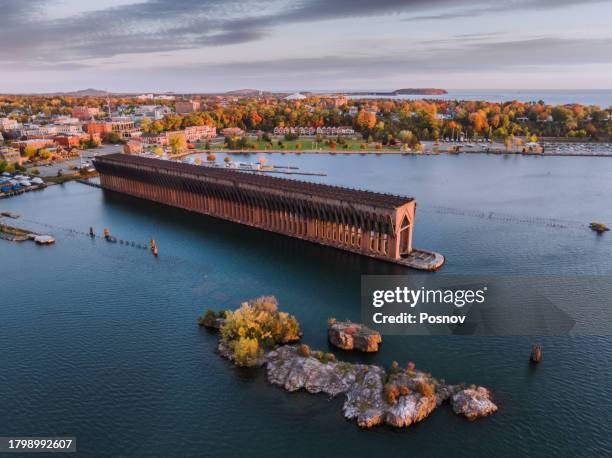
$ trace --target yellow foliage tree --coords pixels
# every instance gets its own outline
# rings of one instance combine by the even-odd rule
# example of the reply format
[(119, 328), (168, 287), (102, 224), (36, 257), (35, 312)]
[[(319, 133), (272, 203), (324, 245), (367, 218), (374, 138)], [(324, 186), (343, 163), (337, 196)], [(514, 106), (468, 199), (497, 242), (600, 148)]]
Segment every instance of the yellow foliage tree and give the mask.
[(232, 350), (236, 364), (246, 366), (254, 365), (266, 349), (270, 349), (279, 344), (285, 344), (299, 339), (300, 333), (299, 324), (295, 318), (287, 313), (277, 311), (277, 300), (272, 296), (264, 296), (255, 300), (243, 303), (240, 308), (234, 311), (227, 312), (224, 322), (220, 329), (222, 342)]
[(187, 144), (184, 134), (177, 134), (169, 135), (169, 144), (171, 148), (172, 154), (177, 154), (186, 148)]
[(233, 347), (234, 355), (234, 359), (237, 364), (243, 366), (251, 366), (256, 364), (259, 353), (259, 344), (257, 339), (246, 337), (240, 337), (235, 343)]

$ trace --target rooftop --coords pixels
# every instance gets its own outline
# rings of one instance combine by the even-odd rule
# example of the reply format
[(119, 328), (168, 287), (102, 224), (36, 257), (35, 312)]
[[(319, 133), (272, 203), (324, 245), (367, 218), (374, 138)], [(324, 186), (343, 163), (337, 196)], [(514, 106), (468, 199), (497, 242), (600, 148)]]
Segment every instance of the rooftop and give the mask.
[(157, 169), (216, 179), (231, 181), (237, 184), (245, 184), (255, 186), (259, 188), (270, 188), (287, 192), (292, 192), (327, 198), (332, 198), (350, 203), (389, 208), (395, 208), (406, 204), (414, 200), (412, 197), (401, 196), (316, 183), (281, 178), (224, 168), (201, 166), (177, 162), (117, 153), (103, 156), (97, 156), (93, 163), (100, 163), (146, 167), (153, 167)]

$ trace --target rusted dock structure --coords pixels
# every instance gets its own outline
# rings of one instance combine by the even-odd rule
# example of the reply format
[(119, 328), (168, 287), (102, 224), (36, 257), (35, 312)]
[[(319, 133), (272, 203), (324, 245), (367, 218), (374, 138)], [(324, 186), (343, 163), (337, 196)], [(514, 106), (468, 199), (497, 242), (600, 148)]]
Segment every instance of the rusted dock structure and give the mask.
[(93, 164), (99, 173), (102, 188), (285, 235), (424, 270), (436, 270), (444, 263), (444, 257), (439, 254), (413, 248), (413, 228), (415, 219), (416, 201), (412, 198), (267, 176), (222, 168), (209, 167), (121, 154), (96, 157)]

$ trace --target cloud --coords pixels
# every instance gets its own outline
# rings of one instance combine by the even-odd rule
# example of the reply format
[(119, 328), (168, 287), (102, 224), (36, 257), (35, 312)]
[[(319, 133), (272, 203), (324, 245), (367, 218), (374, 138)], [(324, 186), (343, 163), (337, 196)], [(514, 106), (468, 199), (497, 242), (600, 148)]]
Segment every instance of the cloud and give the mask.
[[(230, 62), (207, 64), (194, 64), (183, 67), (184, 71), (196, 73), (244, 74), (252, 78), (283, 78), (298, 74), (304, 75), (306, 82), (312, 77), (332, 77), (337, 80), (356, 77), (376, 79), (382, 73), (392, 70), (396, 74), (412, 74), (446, 72), (508, 71), (512, 69), (521, 69), (544, 70), (548, 68), (598, 64), (612, 64), (608, 51), (612, 46), (612, 39), (569, 39), (545, 37), (536, 39), (490, 42), (476, 42), (468, 41), (456, 49), (434, 48), (418, 53), (408, 52), (401, 54), (396, 53), (365, 56), (330, 55), (313, 58), (302, 58)], [(154, 67), (155, 72), (172, 73), (175, 68), (167, 67)]]
[[(569, 0), (499, 0), (493, 8), (488, 0), (466, 0), (458, 7), (455, 0), (299, 0), (295, 1), (279, 0), (254, 1), (242, 0), (151, 0), (52, 19), (45, 18), (44, 10), (53, 6), (52, 0), (3, 0), (0, 18), (0, 42), (7, 44), (0, 49), (0, 60), (17, 60), (45, 63), (76, 62), (89, 59), (104, 58), (137, 53), (170, 52), (178, 50), (239, 44), (259, 40), (269, 35), (274, 28), (280, 25), (391, 15), (412, 15), (409, 20), (441, 19), (515, 9), (555, 9), (577, 4)], [(591, 3), (605, 0), (583, 0), (580, 4)]]

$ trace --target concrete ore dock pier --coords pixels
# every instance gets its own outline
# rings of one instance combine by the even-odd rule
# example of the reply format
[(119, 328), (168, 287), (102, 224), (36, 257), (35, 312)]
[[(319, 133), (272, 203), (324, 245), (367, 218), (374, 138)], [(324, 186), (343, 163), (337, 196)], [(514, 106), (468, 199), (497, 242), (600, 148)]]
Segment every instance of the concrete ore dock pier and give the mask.
[(100, 182), (102, 188), (273, 232), (422, 270), (433, 271), (441, 267), (445, 257), (435, 252), (416, 249), (412, 246), (416, 204), (413, 198), (280, 178), (221, 168), (202, 166), (122, 154), (112, 154), (95, 158), (94, 165), (100, 174)]

